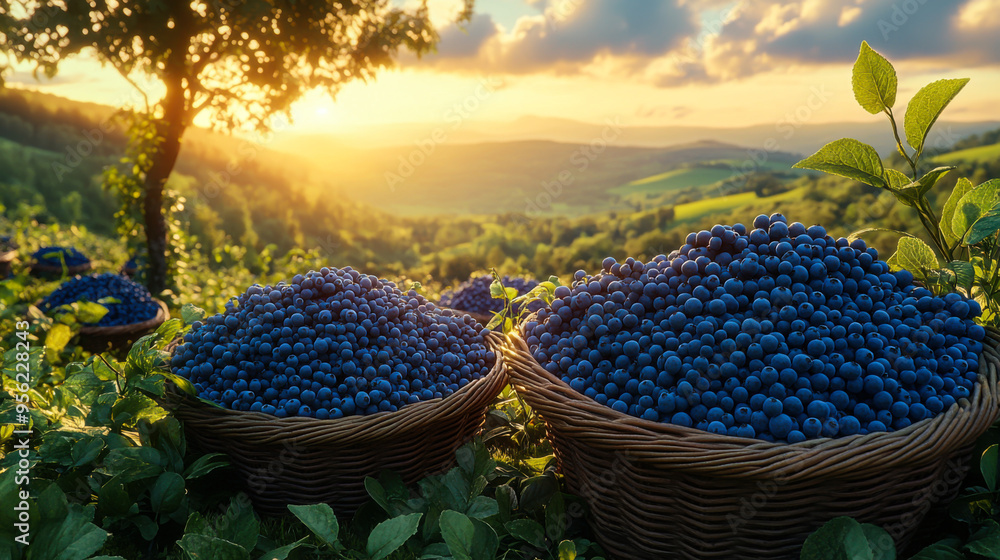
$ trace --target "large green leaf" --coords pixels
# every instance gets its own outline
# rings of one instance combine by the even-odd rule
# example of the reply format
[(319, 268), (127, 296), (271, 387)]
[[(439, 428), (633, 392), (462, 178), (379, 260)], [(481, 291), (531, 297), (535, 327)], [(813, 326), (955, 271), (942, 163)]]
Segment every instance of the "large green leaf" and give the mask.
[(249, 551), (254, 551), (260, 531), (260, 525), (251, 505), (244, 494), (231, 500), (224, 518), (216, 524), (215, 529), (218, 537), (235, 543)]
[(991, 491), (995, 491), (997, 487), (998, 471), (998, 444), (993, 444), (986, 449), (983, 453), (980, 462), (980, 469), (987, 486)]
[(966, 289), (967, 291), (971, 289), (974, 282), (975, 276), (974, 266), (970, 262), (966, 261), (955, 260), (946, 264), (946, 269), (950, 270), (955, 276), (955, 281), (958, 286)]
[(967, 245), (974, 245), (991, 236), (1000, 230), (1000, 202), (985, 213), (974, 223), (973, 223), (965, 237), (964, 242)]
[(440, 525), (443, 539), (456, 560), (478, 560), (478, 557), (473, 556), (473, 551), (475, 535), (475, 527), (470, 519), (461, 513), (451, 510), (445, 510), (440, 517)]
[(299, 540), (270, 551), (260, 556), (259, 560), (286, 560), (293, 551), (300, 547), (305, 545), (307, 538), (303, 538)]
[(81, 323), (96, 324), (109, 312), (108, 308), (98, 303), (81, 301), (77, 303), (76, 315)]
[(308, 505), (289, 505), (288, 509), (300, 520), (325, 544), (332, 546), (339, 542), (339, 523), (333, 510), (327, 503)]
[(39, 528), (33, 536), (28, 558), (42, 560), (84, 560), (99, 551), (109, 534), (92, 523), (94, 511), (92, 506), (85, 508), (77, 504), (68, 505), (64, 492), (55, 484), (51, 484), (41, 494), (38, 499), (38, 508), (41, 512)]
[(918, 197), (924, 196), (938, 181), (955, 168), (948, 166), (941, 166), (930, 171), (917, 180), (903, 187), (904, 191), (911, 189), (915, 190)]
[(372, 560), (382, 560), (395, 551), (417, 532), (419, 523), (423, 515), (419, 512), (392, 518), (377, 525), (372, 531), (369, 536), (366, 549)]
[(888, 186), (885, 176), (884, 166), (877, 152), (871, 146), (850, 138), (845, 138), (829, 143), (812, 155), (792, 166), (796, 168), (811, 169), (849, 178), (873, 186), (884, 188)]
[(960, 240), (962, 236), (956, 233), (953, 227), (953, 221), (955, 213), (960, 201), (969, 191), (973, 190), (973, 185), (969, 179), (962, 177), (957, 181), (953, 190), (943, 208), (939, 224), (940, 228), (949, 244), (954, 244)]
[(910, 558), (910, 560), (965, 560), (966, 558), (962, 553), (948, 545), (941, 543), (937, 543), (926, 547)]
[(191, 560), (249, 560), (249, 552), (237, 544), (219, 538), (198, 534), (186, 534), (181, 539), (178, 544)]
[(125, 515), (134, 503), (127, 491), (124, 485), (118, 477), (113, 477), (102, 485), (98, 494), (98, 508), (101, 514), (105, 516), (118, 516)]
[(994, 519), (989, 519), (982, 527), (971, 536), (965, 548), (972, 553), (991, 559), (1000, 559), (1000, 526)]
[(897, 251), (886, 262), (895, 270), (904, 269), (909, 271), (919, 278), (925, 277), (927, 272), (938, 268), (938, 260), (932, 249), (921, 239), (910, 237), (901, 237), (898, 242)]
[(908, 143), (919, 153), (923, 151), (928, 133), (931, 128), (945, 108), (969, 81), (968, 77), (961, 79), (947, 79), (939, 80), (927, 85), (916, 93), (907, 106), (904, 121), (904, 128)]
[(189, 325), (204, 318), (206, 314), (205, 310), (193, 305), (189, 303), (182, 306), (181, 311), (181, 318), (185, 325)]
[(528, 543), (537, 548), (545, 548), (545, 529), (541, 524), (531, 519), (518, 519), (506, 523), (504, 527), (515, 538)]
[(45, 342), (46, 348), (57, 353), (62, 351), (72, 338), (73, 334), (72, 329), (67, 325), (60, 323), (56, 323), (51, 328), (46, 335)]
[(1000, 200), (1000, 179), (993, 179), (974, 188), (963, 196), (956, 206), (952, 222), (953, 232), (957, 238), (964, 240), (973, 224), (984, 214), (993, 208)]
[(854, 65), (852, 75), (852, 83), (855, 97), (861, 107), (872, 114), (877, 114), (891, 108), (895, 104), (897, 88), (897, 75), (891, 63), (870, 47), (866, 41), (861, 44), (859, 55)]
[(150, 501), (153, 511), (164, 514), (168, 514), (176, 510), (182, 502), (185, 494), (185, 483), (184, 479), (180, 474), (173, 472), (164, 472), (158, 478), (154, 484), (150, 492)]
[(801, 560), (874, 560), (874, 555), (869, 545), (868, 540), (860, 523), (849, 517), (837, 517), (828, 522), (813, 533), (806, 540), (801, 551)]
[(862, 529), (868, 541), (869, 547), (873, 554), (873, 560), (896, 560), (896, 554), (895, 544), (889, 533), (884, 529), (876, 525), (866, 523), (862, 525)]

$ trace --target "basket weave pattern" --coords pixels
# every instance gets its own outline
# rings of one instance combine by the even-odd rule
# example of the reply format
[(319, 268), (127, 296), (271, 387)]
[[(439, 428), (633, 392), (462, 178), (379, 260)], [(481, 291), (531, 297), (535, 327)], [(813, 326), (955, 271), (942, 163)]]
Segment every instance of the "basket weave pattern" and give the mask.
[(110, 349), (127, 349), (139, 338), (153, 331), (170, 318), (170, 313), (165, 303), (159, 300), (155, 300), (159, 307), (157, 314), (152, 318), (143, 322), (114, 326), (85, 326), (80, 329), (80, 343), (83, 348), (93, 353), (104, 351)]
[(944, 413), (895, 432), (815, 440), (789, 445), (718, 435), (690, 428), (648, 421), (614, 411), (578, 393), (544, 369), (533, 358), (521, 335), (513, 334), (504, 350), (513, 386), (542, 417), (570, 491), (584, 498), (590, 506), (592, 525), (603, 547), (617, 559), (796, 558), (806, 536), (831, 518), (844, 514), (885, 527), (901, 550), (908, 543), (928, 511), (944, 506), (956, 496), (968, 467), (973, 444), (998, 416), (997, 379), (1000, 366), (1000, 335), (989, 330), (981, 358), (980, 381), (971, 397)]
[(410, 404), (395, 412), (323, 420), (305, 417), (278, 418), (264, 413), (236, 411), (208, 405), (174, 389), (167, 393), (165, 405), (183, 422), (188, 439), (199, 449), (227, 453), (257, 511), (269, 515), (286, 515), (288, 504), (330, 503), (338, 515), (349, 515), (368, 500), (363, 480), (384, 470), (394, 470), (408, 484), (454, 465), (454, 451), (474, 436), (484, 421), (488, 407), (508, 381), (500, 349), (502, 338), (492, 333), (486, 341), (496, 354), (496, 363), (487, 376), (468, 384), (446, 398)]

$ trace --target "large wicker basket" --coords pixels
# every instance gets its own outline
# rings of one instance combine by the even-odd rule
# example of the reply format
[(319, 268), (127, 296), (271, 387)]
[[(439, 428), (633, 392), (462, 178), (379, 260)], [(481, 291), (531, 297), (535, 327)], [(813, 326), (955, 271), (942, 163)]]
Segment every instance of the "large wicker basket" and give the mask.
[(990, 332), (981, 362), (980, 381), (973, 395), (945, 413), (895, 432), (816, 440), (789, 445), (717, 435), (694, 429), (643, 420), (614, 411), (576, 392), (533, 360), (522, 335), (512, 334), (504, 351), (513, 386), (542, 417), (570, 491), (583, 497), (590, 505), (592, 526), (600, 542), (615, 559), (648, 560), (666, 558), (711, 559), (794, 559), (806, 537), (830, 518), (846, 515), (885, 527), (902, 550), (930, 509), (945, 505), (955, 496), (969, 467), (969, 457), (974, 442), (998, 416), (997, 389), (1000, 335)]
[(340, 516), (350, 515), (368, 500), (364, 479), (386, 470), (395, 471), (408, 484), (455, 465), (454, 450), (472, 439), (483, 423), (489, 406), (507, 383), (506, 369), (502, 359), (500, 336), (494, 333), (487, 336), (487, 342), (496, 354), (496, 363), (488, 375), (467, 385), (446, 398), (410, 404), (397, 411), (325, 420), (302, 417), (279, 418), (262, 413), (236, 411), (209, 405), (173, 388), (167, 394), (165, 405), (182, 421), (189, 441), (202, 450), (223, 452), (228, 455), (243, 485), (259, 513), (267, 515), (285, 515), (289, 504), (329, 503)]
[(170, 314), (166, 304), (159, 300), (154, 300), (158, 305), (157, 315), (148, 320), (132, 324), (116, 326), (87, 326), (80, 329), (79, 339), (81, 347), (90, 352), (95, 353), (111, 350), (121, 350), (130, 348), (134, 342), (143, 336), (152, 332), (170, 318)]

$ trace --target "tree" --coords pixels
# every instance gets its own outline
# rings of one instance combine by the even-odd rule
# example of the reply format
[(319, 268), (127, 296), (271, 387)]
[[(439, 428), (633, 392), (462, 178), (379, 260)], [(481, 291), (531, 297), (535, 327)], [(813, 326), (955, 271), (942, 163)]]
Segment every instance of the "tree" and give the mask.
[[(90, 53), (111, 66), (142, 93), (135, 77), (144, 75), (159, 80), (164, 87), (164, 96), (141, 115), (151, 122), (156, 138), (145, 155), (149, 165), (140, 169), (142, 217), (149, 257), (149, 287), (155, 294), (167, 287), (167, 227), (163, 212), (164, 186), (180, 153), (182, 136), (197, 115), (207, 111), (215, 128), (230, 131), (245, 127), (266, 131), (274, 113), (287, 113), (292, 102), (313, 88), (327, 88), (334, 96), (342, 85), (356, 79), (371, 80), (378, 70), (390, 66), (400, 47), (421, 55), (433, 47), (438, 37), (429, 21), (426, 0), (413, 10), (393, 7), (390, 0), (0, 0), (0, 45), (17, 60), (35, 64), (36, 72), (55, 77), (60, 64), (78, 53)], [(465, 0), (459, 21), (469, 20), (473, 0)]]

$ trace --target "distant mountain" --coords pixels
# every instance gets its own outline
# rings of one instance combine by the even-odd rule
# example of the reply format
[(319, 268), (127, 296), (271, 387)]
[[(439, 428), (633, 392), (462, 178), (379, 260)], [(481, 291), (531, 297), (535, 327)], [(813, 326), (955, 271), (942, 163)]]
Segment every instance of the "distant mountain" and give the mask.
[(617, 145), (609, 135), (586, 144), (533, 140), (471, 144), (427, 143), (401, 147), (361, 149), (338, 146), (329, 149), (319, 142), (302, 139), (283, 148), (322, 167), (324, 183), (328, 188), (392, 212), (405, 214), (513, 212), (527, 214), (569, 213), (575, 214), (631, 207), (629, 202), (612, 191), (615, 187), (688, 165), (709, 161), (727, 176), (758, 170), (788, 169), (798, 158), (796, 154), (773, 152), (763, 162), (745, 148), (714, 141), (702, 141), (669, 147), (648, 148)]
[[(438, 143), (463, 144), (528, 140), (547, 140), (560, 143), (585, 144), (601, 136), (610, 126), (606, 123), (590, 123), (550, 117), (523, 117), (513, 121), (501, 122), (471, 122), (407, 123), (396, 125), (377, 125), (345, 134), (314, 134), (298, 135), (290, 133), (276, 135), (274, 145), (276, 149), (290, 151), (293, 146), (337, 145), (358, 148), (371, 148), (409, 145), (435, 138), (436, 134), (446, 139)], [(795, 153), (811, 153), (823, 145), (836, 139), (850, 136), (875, 146), (883, 155), (894, 150), (894, 141), (884, 121), (876, 121), (794, 125), (788, 122), (744, 127), (722, 128), (690, 126), (623, 126), (614, 143), (619, 146), (648, 147), (664, 147), (706, 140), (738, 145), (757, 150), (773, 149)], [(1000, 128), (1000, 121), (966, 122), (939, 121), (935, 126), (930, 146), (945, 149), (966, 136)]]

